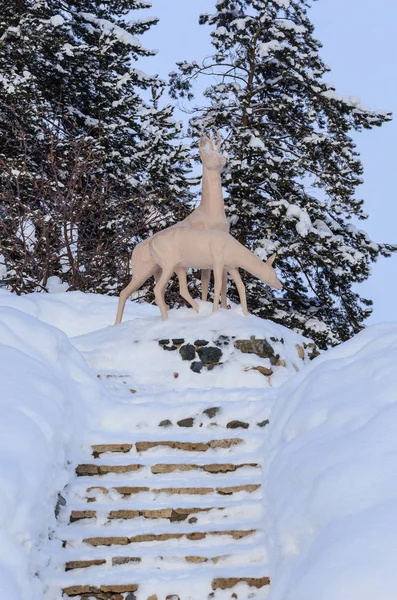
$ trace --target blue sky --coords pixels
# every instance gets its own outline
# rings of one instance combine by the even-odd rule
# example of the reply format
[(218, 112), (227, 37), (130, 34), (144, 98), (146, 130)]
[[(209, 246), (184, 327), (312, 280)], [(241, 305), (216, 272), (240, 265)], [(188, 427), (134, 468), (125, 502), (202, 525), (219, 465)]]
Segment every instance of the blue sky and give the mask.
[[(339, 94), (359, 96), (363, 104), (375, 109), (392, 110), (396, 116), (394, 122), (386, 124), (381, 128), (359, 134), (356, 139), (364, 166), (364, 184), (357, 194), (365, 200), (364, 207), (371, 217), (359, 225), (361, 229), (365, 229), (376, 242), (397, 242), (397, 199), (395, 177), (397, 170), (396, 158), (397, 128), (397, 58), (395, 50), (395, 19), (397, 15), (396, 0), (320, 0), (313, 4), (310, 15), (316, 29), (316, 36), (323, 44), (322, 57), (332, 69), (326, 80), (335, 85)], [(145, 72), (158, 73), (164, 77), (174, 68), (177, 60), (200, 60), (211, 52), (208, 27), (198, 25), (198, 15), (203, 12), (214, 12), (215, 0), (152, 0), (152, 9), (145, 14), (152, 14), (160, 18), (159, 24), (146, 34), (143, 40), (146, 46), (160, 50), (155, 58), (145, 59)], [(397, 310), (394, 298), (397, 294), (397, 255), (389, 259), (381, 259), (373, 267), (373, 273), (370, 279), (359, 287), (359, 292), (375, 300), (374, 313), (368, 323), (397, 320)]]

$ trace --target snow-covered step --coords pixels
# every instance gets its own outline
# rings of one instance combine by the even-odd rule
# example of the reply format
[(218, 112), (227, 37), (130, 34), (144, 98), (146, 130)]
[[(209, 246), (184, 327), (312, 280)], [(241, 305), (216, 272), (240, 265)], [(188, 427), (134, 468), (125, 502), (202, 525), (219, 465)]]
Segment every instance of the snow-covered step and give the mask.
[(185, 522), (190, 524), (197, 523), (202, 524), (216, 520), (229, 521), (240, 518), (244, 516), (245, 522), (261, 519), (263, 512), (263, 508), (260, 503), (239, 503), (235, 505), (216, 506), (193, 506), (181, 508), (179, 504), (163, 508), (137, 508), (135, 504), (127, 507), (109, 506), (109, 504), (95, 505), (95, 510), (83, 509), (78, 505), (69, 508), (70, 512), (65, 511), (65, 522), (86, 524), (95, 521), (104, 524), (110, 521), (134, 520), (136, 526), (149, 522), (167, 522), (174, 523)]
[(177, 463), (163, 462), (165, 463), (157, 463), (146, 465), (137, 463), (115, 464), (98, 464), (86, 463), (78, 465), (76, 469), (77, 476), (104, 476), (110, 474), (129, 474), (139, 472), (139, 476), (149, 476), (150, 474), (161, 475), (194, 471), (199, 471), (211, 474), (216, 474), (234, 472), (241, 469), (248, 471), (252, 469), (261, 469), (259, 463), (242, 463), (238, 464), (228, 463), (216, 463), (202, 464), (181, 462)]

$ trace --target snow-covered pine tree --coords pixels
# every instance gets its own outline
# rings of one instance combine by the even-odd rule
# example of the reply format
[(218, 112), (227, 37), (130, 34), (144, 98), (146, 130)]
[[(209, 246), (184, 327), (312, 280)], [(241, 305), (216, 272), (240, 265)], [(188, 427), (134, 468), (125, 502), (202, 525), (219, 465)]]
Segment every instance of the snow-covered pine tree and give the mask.
[[(98, 0), (52, 0), (29, 0), (24, 3), (15, 2), (15, 9), (3, 13), (0, 54), (4, 60), (0, 74), (0, 92), (3, 130), (2, 135), (10, 137), (10, 125), (7, 119), (7, 106), (13, 107), (20, 134), (19, 160), (30, 165), (34, 180), (45, 176), (46, 186), (45, 202), (41, 193), (32, 195), (28, 188), (11, 181), (8, 155), (4, 152), (1, 176), (10, 182), (8, 208), (16, 196), (22, 197), (27, 215), (34, 211), (36, 220), (53, 226), (54, 235), (44, 241), (41, 233), (35, 239), (47, 253), (47, 276), (63, 271), (63, 277), (74, 288), (111, 293), (127, 278), (128, 259), (133, 241), (145, 236), (155, 224), (152, 211), (146, 207), (156, 193), (160, 203), (161, 193), (167, 186), (175, 192), (167, 200), (167, 208), (156, 215), (167, 221), (172, 202), (176, 211), (188, 196), (187, 185), (183, 178), (188, 165), (187, 152), (181, 145), (177, 125), (163, 119), (166, 108), (152, 112), (152, 133), (165, 131), (168, 146), (176, 146), (161, 177), (153, 177), (145, 162), (145, 149), (158, 150), (147, 126), (147, 104), (144, 99), (152, 89), (162, 88), (158, 78), (145, 75), (136, 65), (137, 61), (154, 53), (143, 47), (138, 38), (157, 22), (157, 18), (132, 19), (135, 10), (151, 7), (149, 3), (139, 0), (114, 0), (104, 3)], [(8, 93), (4, 84), (4, 73), (13, 72), (18, 83), (24, 73), (34, 85), (27, 89), (23, 103), (19, 102), (19, 88)], [(33, 261), (22, 248), (22, 263), (18, 289), (23, 291), (28, 269)], [(13, 271), (14, 254), (1, 248), (9, 274)], [(17, 227), (15, 223), (8, 228), (6, 237), (14, 247)], [(45, 283), (45, 274), (37, 267), (32, 283)], [(33, 125), (29, 116), (33, 110), (41, 126)], [(33, 139), (26, 139), (26, 130), (34, 129)], [(40, 162), (32, 163), (30, 157), (37, 152)], [(13, 102), (13, 92), (18, 100), (16, 110)], [(39, 203), (32, 207), (32, 197)], [(36, 267), (43, 262), (35, 260)]]
[(351, 133), (378, 126), (391, 119), (390, 113), (372, 111), (362, 106), (358, 99), (341, 97), (324, 78), (329, 70), (319, 55), (321, 44), (314, 38), (314, 28), (308, 16), (308, 0), (217, 0), (215, 13), (200, 16), (200, 23), (210, 25), (214, 54), (201, 63), (178, 63), (179, 71), (171, 74), (171, 94), (193, 100), (193, 83), (200, 78), (212, 81), (204, 93), (208, 101), (207, 106), (194, 108), (193, 127), (217, 125), (227, 137), (224, 147), (229, 156), (228, 168), (224, 175), (227, 210), (234, 235), (263, 259), (277, 251), (276, 265), (285, 284), (281, 295), (265, 288), (256, 280), (246, 277), (249, 305), (256, 314), (282, 323), (315, 339), (322, 347), (345, 340), (360, 330), (371, 311), (372, 302), (357, 293), (355, 284), (369, 278), (371, 262), (396, 250), (396, 246), (373, 243), (366, 233), (355, 226), (354, 221), (365, 219), (362, 200), (355, 197), (357, 188), (362, 181), (362, 166)]

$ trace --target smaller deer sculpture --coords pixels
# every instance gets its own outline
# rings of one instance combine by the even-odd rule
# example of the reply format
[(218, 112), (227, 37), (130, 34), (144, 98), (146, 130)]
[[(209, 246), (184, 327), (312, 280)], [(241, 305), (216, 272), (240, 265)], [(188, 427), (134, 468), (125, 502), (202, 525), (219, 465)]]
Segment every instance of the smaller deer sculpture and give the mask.
[[(228, 272), (235, 281), (240, 298), (243, 313), (248, 315), (245, 286), (237, 269), (242, 268), (275, 289), (282, 289), (282, 285), (272, 265), (276, 255), (272, 255), (265, 263), (257, 257), (226, 232), (210, 230), (188, 229), (178, 227), (160, 232), (148, 240), (146, 260), (140, 261), (134, 274), (133, 281), (121, 292), (116, 322), (120, 322), (125, 302), (129, 295), (144, 283), (157, 266), (161, 268), (161, 275), (154, 288), (156, 302), (160, 309), (162, 320), (168, 320), (167, 307), (164, 300), (165, 287), (173, 273), (185, 273), (187, 268), (206, 269), (212, 269), (214, 273), (214, 297), (213, 312), (218, 310), (224, 271)], [(186, 290), (181, 289), (181, 294), (193, 306), (194, 301), (191, 297), (186, 286)]]

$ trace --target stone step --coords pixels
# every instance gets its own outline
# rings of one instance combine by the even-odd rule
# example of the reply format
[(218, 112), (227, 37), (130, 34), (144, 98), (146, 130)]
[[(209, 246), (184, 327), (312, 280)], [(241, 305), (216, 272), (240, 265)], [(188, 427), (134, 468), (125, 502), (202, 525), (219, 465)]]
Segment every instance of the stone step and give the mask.
[(82, 542), (91, 546), (122, 546), (135, 543), (160, 542), (179, 539), (178, 540), (184, 539), (194, 541), (202, 540), (209, 537), (220, 536), (226, 536), (230, 537), (234, 540), (239, 540), (256, 533), (254, 528), (249, 530), (231, 530), (192, 532), (149, 534), (151, 533), (140, 534), (129, 537), (125, 536), (103, 537), (100, 536), (96, 537), (83, 538)]
[(77, 476), (101, 476), (113, 473), (120, 474), (130, 473), (139, 471), (145, 468), (150, 468), (151, 474), (167, 474), (177, 472), (193, 471), (194, 470), (214, 474), (234, 472), (238, 469), (245, 468), (254, 468), (259, 469), (262, 467), (257, 463), (246, 463), (237, 464), (229, 463), (212, 463), (203, 465), (191, 463), (158, 463), (150, 466), (139, 464), (113, 465), (91, 464), (79, 464), (76, 468), (76, 472)]
[[(142, 518), (151, 520), (156, 519), (163, 519), (168, 520), (171, 522), (179, 522), (184, 521), (193, 515), (200, 513), (207, 513), (211, 511), (225, 511), (225, 507), (215, 507), (201, 508), (194, 507), (190, 508), (177, 508), (149, 509), (145, 510), (129, 509), (112, 510), (108, 512), (106, 518), (110, 520), (117, 519), (127, 520), (142, 517)], [(70, 516), (70, 521), (71, 523), (86, 519), (95, 519), (97, 515), (96, 511), (90, 510), (80, 511), (76, 510), (72, 510)]]
[[(79, 596), (81, 600), (91, 598), (95, 598), (98, 600), (122, 600), (125, 598), (121, 594), (128, 592), (132, 593), (137, 591), (140, 585), (136, 584), (123, 584), (119, 585), (113, 584), (115, 585), (103, 585), (99, 586), (87, 585), (74, 585), (63, 588), (63, 592), (66, 596), (73, 597)], [(118, 594), (120, 598), (116, 598)]]
[(92, 452), (92, 456), (96, 459), (105, 454), (127, 454), (134, 450), (139, 453), (146, 452), (155, 448), (161, 447), (188, 452), (204, 452), (215, 449), (227, 449), (244, 443), (244, 439), (240, 437), (228, 437), (230, 438), (209, 439), (193, 441), (161, 439), (151, 440), (141, 440), (128, 443), (112, 443), (94, 444), (91, 446)]
[(146, 486), (115, 486), (110, 488), (103, 486), (92, 486), (86, 489), (86, 498), (88, 503), (97, 502), (97, 495), (107, 495), (111, 492), (116, 492), (122, 497), (128, 497), (137, 494), (143, 493), (177, 495), (201, 495), (216, 494), (226, 496), (241, 492), (248, 493), (253, 493), (261, 487), (260, 483), (250, 484), (251, 483), (231, 486), (209, 487), (175, 487), (153, 488)]
[(221, 589), (220, 590), (230, 589), (241, 583), (246, 583), (249, 587), (253, 587), (259, 589), (266, 586), (270, 585), (270, 578), (266, 576), (261, 578), (243, 577), (217, 578), (212, 581), (212, 589), (215, 590)]
[[(92, 585), (73, 585), (63, 588), (63, 593), (69, 597), (79, 597), (83, 600), (87, 599), (106, 600), (131, 600), (135, 598), (138, 600), (157, 600), (159, 596), (156, 594), (149, 596), (140, 596), (139, 591), (139, 584), (111, 584), (98, 586)], [(219, 590), (231, 590), (236, 586), (240, 584), (244, 584), (251, 588), (258, 590), (262, 588), (270, 585), (270, 579), (267, 575), (262, 577), (223, 577), (213, 578), (211, 582), (211, 588), (215, 593)], [(174, 594), (170, 594), (165, 597), (165, 600), (183, 600), (183, 597)], [(162, 586), (161, 579), (158, 583), (159, 594), (161, 594)], [(236, 595), (232, 594), (229, 598), (236, 598)], [(223, 594), (222, 598), (226, 598)]]
[(222, 567), (234, 564), (238, 561), (240, 565), (247, 564), (262, 563), (266, 562), (264, 556), (254, 552), (242, 554), (230, 553), (215, 555), (201, 554), (169, 555), (160, 555), (149, 557), (148, 562), (144, 556), (112, 555), (107, 557), (78, 560), (69, 560), (64, 565), (64, 570), (67, 572), (74, 570), (88, 569), (90, 573), (94, 571), (97, 576), (101, 570), (95, 568), (106, 565), (106, 569), (109, 567), (116, 567), (125, 565), (134, 566), (134, 565), (150, 569), (161, 566), (167, 566), (167, 570), (179, 570), (183, 571), (189, 569), (205, 564), (208, 568)]

